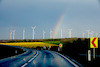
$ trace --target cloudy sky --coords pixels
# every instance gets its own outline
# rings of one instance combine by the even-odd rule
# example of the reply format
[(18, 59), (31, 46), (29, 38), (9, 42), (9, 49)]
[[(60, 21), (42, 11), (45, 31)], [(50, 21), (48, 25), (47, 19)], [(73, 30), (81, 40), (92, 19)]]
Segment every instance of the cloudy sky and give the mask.
[[(56, 33), (56, 38), (60, 38), (60, 30), (62, 29), (63, 34), (63, 38), (65, 38), (69, 36), (68, 31), (68, 29), (72, 29), (72, 37), (82, 37), (82, 33), (84, 32), (85, 33), (85, 37), (87, 37), (87, 31), (85, 30), (89, 30), (94, 31), (94, 37), (96, 32), (97, 32), (99, 37), (100, 37), (100, 18), (100, 0), (0, 0), (0, 39), (9, 39), (10, 37), (10, 31), (12, 30), (16, 30), (15, 35), (15, 39), (22, 39), (23, 32), (22, 31), (24, 28), (25, 30), (25, 38), (28, 39), (32, 39), (32, 28), (30, 27), (34, 26), (32, 27), (36, 26), (35, 33), (35, 39), (42, 39), (43, 37), (43, 29), (46, 33), (45, 34), (45, 38), (49, 38), (50, 33), (50, 29), (54, 32), (55, 27), (56, 29), (57, 23), (58, 23), (60, 19), (61, 19), (60, 24), (60, 25), (57, 32)], [(62, 17), (62, 14), (63, 15), (65, 16)]]

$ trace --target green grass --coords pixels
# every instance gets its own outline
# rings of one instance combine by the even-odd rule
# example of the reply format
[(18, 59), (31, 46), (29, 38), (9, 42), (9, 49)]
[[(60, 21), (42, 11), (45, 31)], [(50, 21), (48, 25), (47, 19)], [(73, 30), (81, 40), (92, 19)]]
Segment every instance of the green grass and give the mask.
[(54, 44), (58, 44), (62, 42), (58, 41), (44, 41), (44, 43)]
[(44, 41), (44, 43), (55, 44), (59, 45), (60, 43), (65, 44), (67, 44), (60, 41)]

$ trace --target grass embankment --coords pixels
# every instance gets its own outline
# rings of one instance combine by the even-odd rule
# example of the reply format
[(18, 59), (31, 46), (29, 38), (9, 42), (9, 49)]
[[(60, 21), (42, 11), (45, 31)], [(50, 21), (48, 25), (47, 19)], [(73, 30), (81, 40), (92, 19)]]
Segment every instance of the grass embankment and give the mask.
[[(13, 56), (26, 52), (24, 51), (23, 50), (23, 49), (13, 47), (2, 45), (0, 45), (0, 59), (1, 59)], [(16, 53), (16, 51), (17, 51), (17, 52)]]
[(45, 47), (54, 46), (59, 46), (55, 44), (46, 43), (40, 42), (16, 42), (14, 43), (0, 43), (0, 44), (5, 45), (20, 46), (21, 47), (33, 48), (47, 46)]

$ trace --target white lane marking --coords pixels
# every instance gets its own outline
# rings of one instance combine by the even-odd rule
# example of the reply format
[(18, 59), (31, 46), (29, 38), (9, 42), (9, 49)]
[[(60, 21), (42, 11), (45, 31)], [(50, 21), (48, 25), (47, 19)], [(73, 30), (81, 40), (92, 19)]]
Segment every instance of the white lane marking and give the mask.
[(35, 59), (38, 55), (38, 51), (37, 54), (32, 58), (28, 61), (29, 62), (24, 64), (20, 67), (25, 67), (28, 63)]
[(38, 51), (37, 54), (32, 58), (27, 62), (30, 62), (36, 58), (38, 54)]
[(20, 67), (24, 67), (29, 63), (25, 63), (25, 64)]
[(26, 61), (25, 57), (23, 60)]

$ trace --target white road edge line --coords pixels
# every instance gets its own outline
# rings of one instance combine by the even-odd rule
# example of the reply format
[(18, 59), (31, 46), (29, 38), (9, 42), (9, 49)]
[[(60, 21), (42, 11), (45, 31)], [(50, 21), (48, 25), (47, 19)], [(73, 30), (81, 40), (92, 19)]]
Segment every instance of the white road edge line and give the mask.
[(77, 65), (69, 59), (59, 53), (57, 54), (59, 54), (65, 58), (66, 59), (72, 64), (76, 67), (80, 67)]
[(25, 67), (28, 63), (35, 59), (38, 55), (38, 51), (37, 54), (32, 58), (28, 61), (29, 62), (24, 64), (20, 67)]

